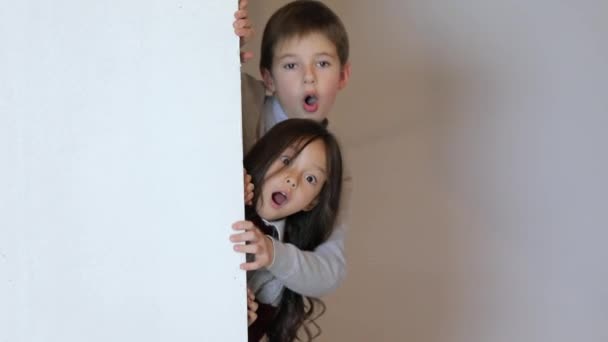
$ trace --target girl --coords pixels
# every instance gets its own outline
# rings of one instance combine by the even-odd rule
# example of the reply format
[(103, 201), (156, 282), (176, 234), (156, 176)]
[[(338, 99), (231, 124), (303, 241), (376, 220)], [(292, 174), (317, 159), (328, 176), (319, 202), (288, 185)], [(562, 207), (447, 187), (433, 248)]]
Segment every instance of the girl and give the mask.
[(259, 303), (257, 320), (249, 329), (249, 341), (259, 341), (265, 334), (270, 341), (292, 341), (296, 339), (299, 328), (303, 327), (309, 341), (315, 337), (305, 323), (312, 322), (316, 302), (321, 308), (322, 315), (325, 305), (319, 300), (303, 296), (283, 286), (272, 273), (272, 263), (289, 261), (273, 259), (273, 239), (286, 242), (306, 251), (311, 251), (327, 239), (331, 232), (339, 207), (342, 177), (342, 159), (337, 141), (322, 124), (306, 119), (290, 119), (277, 124), (257, 142), (245, 157), (244, 166), (250, 173), (256, 190), (250, 205), (246, 207), (246, 221), (236, 222), (233, 227), (245, 232), (231, 236), (232, 242), (247, 242), (247, 245), (235, 245), (235, 250), (248, 253), (258, 258), (270, 258), (269, 266), (248, 273), (248, 285), (254, 292)]

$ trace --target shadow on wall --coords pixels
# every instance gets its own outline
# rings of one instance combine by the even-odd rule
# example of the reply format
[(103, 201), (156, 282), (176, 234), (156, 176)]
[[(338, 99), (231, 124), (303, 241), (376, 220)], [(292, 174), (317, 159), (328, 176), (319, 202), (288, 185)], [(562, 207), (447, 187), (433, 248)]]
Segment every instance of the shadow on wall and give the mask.
[[(602, 5), (529, 4), (524, 7), (512, 2), (468, 0), (458, 2), (421, 0), (373, 2), (357, 0), (348, 2), (324, 1), (344, 19), (352, 42), (353, 77), (347, 89), (339, 96), (332, 118), (332, 128), (339, 133), (355, 178), (351, 224), (347, 239), (349, 270), (347, 280), (337, 292), (325, 298), (329, 310), (320, 320), (323, 332), (318, 341), (415, 341), (426, 342), (603, 341), (607, 335), (608, 276), (600, 262), (608, 257), (600, 243), (608, 238), (605, 228), (607, 157), (597, 149), (607, 144), (602, 130), (608, 127), (604, 90), (608, 88), (607, 50), (602, 38), (608, 31)], [(267, 16), (286, 1), (266, 1), (258, 14), (259, 33)]]

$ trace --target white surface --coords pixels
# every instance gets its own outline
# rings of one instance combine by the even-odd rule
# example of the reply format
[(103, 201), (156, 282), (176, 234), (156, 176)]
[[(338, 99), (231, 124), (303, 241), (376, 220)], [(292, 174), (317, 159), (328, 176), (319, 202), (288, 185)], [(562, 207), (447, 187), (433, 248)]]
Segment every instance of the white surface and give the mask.
[(237, 1), (156, 1), (132, 0), (85, 2), (73, 0), (3, 2), (0, 6), (0, 247), (0, 342), (62, 341), (243, 341), (246, 337), (245, 274), (237, 268), (243, 258), (232, 251), (228, 238), (231, 223), (242, 217), (242, 166), (238, 45), (231, 26)]

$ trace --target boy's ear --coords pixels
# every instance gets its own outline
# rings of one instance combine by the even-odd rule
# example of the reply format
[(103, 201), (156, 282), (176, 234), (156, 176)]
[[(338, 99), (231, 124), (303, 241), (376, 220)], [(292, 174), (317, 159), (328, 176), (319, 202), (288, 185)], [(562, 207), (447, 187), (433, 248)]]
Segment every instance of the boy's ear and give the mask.
[(262, 77), (266, 89), (270, 94), (274, 94), (275, 90), (275, 88), (271, 72), (267, 69), (265, 67), (260, 70)]
[(340, 74), (339, 89), (341, 90), (345, 88), (349, 80), (351, 73), (351, 66), (350, 62), (347, 62), (342, 68)]
[(311, 202), (302, 210), (306, 212), (311, 210), (315, 208), (318, 203), (319, 199), (317, 196), (316, 198), (311, 201)]

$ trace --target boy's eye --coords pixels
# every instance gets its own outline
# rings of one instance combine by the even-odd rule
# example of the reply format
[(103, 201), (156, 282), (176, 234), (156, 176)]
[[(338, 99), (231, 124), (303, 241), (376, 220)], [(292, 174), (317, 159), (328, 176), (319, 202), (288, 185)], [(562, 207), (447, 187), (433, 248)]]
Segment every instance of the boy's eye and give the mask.
[(330, 66), (331, 65), (330, 62), (326, 61), (320, 61), (316, 63), (318, 64), (317, 65), (322, 68), (326, 68)]
[(315, 176), (310, 175), (306, 177), (306, 181), (311, 184), (313, 184), (313, 185), (317, 183), (317, 180)]
[(284, 69), (286, 69), (290, 70), (295, 68), (296, 66), (296, 64), (294, 63), (287, 63), (285, 64), (284, 65)]
[(280, 159), (283, 164), (285, 165), (289, 165), (291, 161), (291, 159), (290, 158), (286, 156), (282, 156)]

